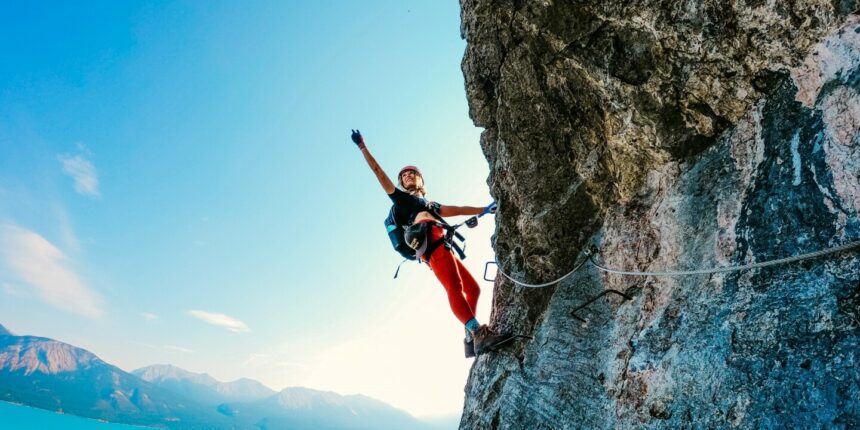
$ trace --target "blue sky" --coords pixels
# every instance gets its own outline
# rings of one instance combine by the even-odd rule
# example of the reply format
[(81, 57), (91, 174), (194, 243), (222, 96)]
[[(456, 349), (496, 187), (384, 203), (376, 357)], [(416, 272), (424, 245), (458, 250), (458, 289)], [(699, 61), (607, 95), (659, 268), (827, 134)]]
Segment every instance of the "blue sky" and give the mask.
[[(459, 5), (455, 2), (400, 1), (228, 2), (92, 2), (3, 3), (0, 17), (0, 123), (0, 322), (16, 333), (52, 337), (87, 348), (125, 370), (156, 363), (171, 363), (224, 380), (252, 376), (275, 389), (298, 385), (374, 396), (423, 417), (459, 412), (463, 387), (470, 362), (462, 358), (462, 329), (449, 310), (443, 291), (425, 266), (404, 266), (399, 280), (390, 279), (400, 259), (390, 246), (382, 223), (390, 203), (349, 138), (350, 128), (361, 128), (374, 155), (392, 177), (405, 163), (421, 166), (431, 199), (450, 204), (485, 205), (491, 200), (486, 186), (487, 164), (479, 148), (479, 130), (469, 120), (460, 62), (465, 45), (459, 34)], [(492, 218), (485, 217), (478, 229), (468, 230), (468, 266), (478, 278), (491, 253)], [(491, 284), (484, 282), (479, 319), (488, 318)]]

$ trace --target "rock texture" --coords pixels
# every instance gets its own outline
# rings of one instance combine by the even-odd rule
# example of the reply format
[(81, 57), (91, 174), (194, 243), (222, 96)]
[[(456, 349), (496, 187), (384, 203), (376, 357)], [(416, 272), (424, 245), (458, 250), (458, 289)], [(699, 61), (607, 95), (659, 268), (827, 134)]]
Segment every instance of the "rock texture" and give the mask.
[[(767, 261), (860, 240), (860, 93), (860, 21), (857, 1), (562, 1), (462, 0), (462, 32), (468, 43), (463, 65), (471, 116), (485, 130), (480, 141), (492, 169), (488, 183), (500, 206), (494, 247), (505, 271), (527, 282), (544, 282), (567, 273), (591, 245), (604, 265), (629, 270), (683, 270)], [(535, 336), (503, 352), (479, 357), (471, 371), (461, 428), (860, 428), (860, 258), (850, 252), (788, 265), (733, 273), (669, 278), (608, 275), (589, 264), (556, 287), (529, 290), (500, 279), (496, 281), (493, 324)], [(582, 325), (570, 312), (582, 302), (610, 288), (628, 293), (632, 301), (608, 295), (577, 314), (589, 320)]]

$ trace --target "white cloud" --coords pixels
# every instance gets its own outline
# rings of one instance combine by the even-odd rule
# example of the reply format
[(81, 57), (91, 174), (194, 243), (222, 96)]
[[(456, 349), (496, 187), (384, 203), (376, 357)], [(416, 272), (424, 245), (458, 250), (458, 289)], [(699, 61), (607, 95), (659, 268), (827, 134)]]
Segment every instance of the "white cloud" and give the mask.
[(226, 328), (229, 330), (237, 333), (250, 331), (249, 327), (243, 322), (227, 315), (219, 313), (214, 313), (197, 310), (190, 310), (189, 314), (207, 323)]
[(253, 353), (243, 362), (243, 366), (253, 368), (299, 368), (304, 369), (312, 367), (305, 363), (279, 360), (279, 358), (270, 354), (257, 353)]
[(140, 316), (144, 318), (145, 320), (150, 321), (154, 320), (159, 318), (159, 316), (155, 314), (147, 312), (143, 312), (139, 314), (141, 315)]
[(190, 349), (182, 347), (171, 345), (165, 345), (165, 349), (166, 349), (179, 352), (188, 354), (189, 353), (193, 353), (194, 351)]
[(74, 179), (74, 189), (81, 194), (96, 197), (100, 196), (98, 177), (95, 166), (83, 155), (77, 155), (73, 156), (67, 155), (59, 155), (58, 159), (62, 165), (64, 172)]
[(0, 254), (4, 263), (12, 274), (19, 278), (22, 283), (32, 288), (39, 297), (51, 306), (92, 318), (100, 317), (103, 313), (101, 298), (89, 288), (69, 266), (68, 260), (62, 251), (38, 234), (13, 224), (0, 224)]
[(66, 249), (71, 253), (79, 252), (81, 249), (80, 241), (74, 231), (71, 220), (65, 208), (60, 205), (54, 205), (54, 211), (59, 227), (59, 235), (65, 249)]
[(250, 355), (248, 359), (243, 362), (243, 366), (257, 366), (266, 364), (271, 361), (271, 355), (255, 353)]

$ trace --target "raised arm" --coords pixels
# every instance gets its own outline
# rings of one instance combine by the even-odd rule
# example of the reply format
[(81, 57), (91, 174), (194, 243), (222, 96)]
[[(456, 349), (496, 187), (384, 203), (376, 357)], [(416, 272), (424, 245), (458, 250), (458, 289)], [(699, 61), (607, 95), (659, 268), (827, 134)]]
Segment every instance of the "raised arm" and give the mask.
[(380, 184), (388, 195), (395, 191), (395, 186), (379, 165), (366, 147), (364, 141), (363, 137), (358, 130), (352, 130), (352, 134), (351, 137), (354, 143), (358, 146), (370, 168), (376, 176)]

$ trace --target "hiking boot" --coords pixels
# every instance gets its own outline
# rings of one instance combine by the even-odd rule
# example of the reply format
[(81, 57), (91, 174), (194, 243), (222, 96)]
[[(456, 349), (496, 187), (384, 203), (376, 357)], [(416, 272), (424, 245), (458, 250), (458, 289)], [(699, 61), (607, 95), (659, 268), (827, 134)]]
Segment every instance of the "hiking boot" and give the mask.
[(474, 343), (473, 339), (470, 337), (464, 338), (465, 359), (466, 358), (471, 358), (476, 356), (475, 352)]
[(481, 325), (477, 331), (473, 334), (474, 344), (474, 352), (478, 355), (488, 352), (491, 352), (512, 340), (514, 336), (508, 333), (499, 334), (497, 333), (486, 325)]

